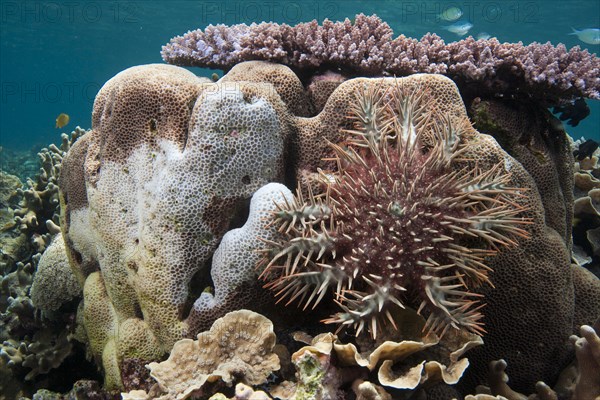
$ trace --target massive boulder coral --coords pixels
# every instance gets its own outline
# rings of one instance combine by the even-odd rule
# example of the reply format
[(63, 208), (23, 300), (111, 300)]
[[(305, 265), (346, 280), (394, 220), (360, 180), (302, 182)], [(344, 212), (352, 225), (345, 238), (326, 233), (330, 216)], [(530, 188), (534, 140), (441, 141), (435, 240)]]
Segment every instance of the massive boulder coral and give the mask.
[(70, 268), (66, 253), (63, 236), (58, 233), (53, 239), (50, 245), (42, 255), (37, 267), (30, 290), (30, 296), (34, 306), (44, 312), (50, 312), (58, 310), (62, 305), (77, 298), (81, 297), (81, 287), (75, 277)]
[[(444, 76), (419, 74), (399, 79), (349, 79), (339, 84), (324, 104), (322, 111), (314, 117), (298, 116), (311, 105), (289, 105), (296, 101), (311, 101), (303, 94), (279, 96), (279, 91), (303, 90), (293, 72), (278, 65), (257, 62), (235, 66), (235, 75), (251, 82), (223, 79), (213, 84), (177, 67), (152, 65), (128, 69), (108, 82), (101, 91), (95, 105), (92, 132), (80, 139), (65, 158), (60, 182), (64, 215), (61, 223), (72, 266), (84, 288), (83, 320), (94, 355), (104, 369), (108, 387), (122, 387), (125, 363), (140, 365), (161, 358), (177, 340), (197, 334), (209, 320), (201, 317), (217, 303), (223, 293), (235, 293), (223, 279), (220, 290), (216, 284), (230, 269), (219, 263), (212, 265), (214, 283), (209, 280), (209, 259), (218, 260), (214, 252), (225, 232), (242, 225), (249, 197), (265, 183), (285, 180), (289, 188), (300, 182), (305, 195), (321, 186), (314, 178), (319, 167), (322, 179), (335, 175), (338, 167), (330, 158), (335, 147), (345, 148), (353, 120), (346, 118), (356, 103), (356, 93), (379, 86), (391, 88), (400, 83), (431, 94), (430, 109), (446, 116), (452, 126), (461, 126), (460, 140), (468, 144), (459, 165), (506, 176), (502, 186), (524, 189), (514, 198), (528, 234), (510, 236), (509, 246), (498, 245), (495, 256), (485, 260), (492, 286), (480, 290), (487, 305), (483, 310), (486, 350), (473, 358), (471, 386), (485, 380), (488, 360), (507, 357), (521, 387), (532, 386), (539, 378), (551, 382), (570, 356), (565, 344), (574, 328), (576, 286), (571, 275), (567, 227), (568, 198), (549, 226), (546, 220), (546, 208), (534, 177), (492, 138), (463, 123), (467, 114), (456, 85)], [(253, 249), (233, 246), (232, 268), (247, 269), (243, 254), (255, 256)], [(591, 299), (598, 298), (598, 282), (588, 281), (585, 291)], [(422, 152), (435, 147), (436, 134), (426, 138)], [(215, 283), (214, 297), (199, 292)], [(204, 307), (193, 306), (198, 297), (208, 300)], [(232, 232), (231, 238), (244, 233), (244, 229)], [(224, 249), (232, 242), (223, 240)]]
[[(536, 377), (548, 376), (551, 370), (555, 371), (552, 375), (556, 378), (559, 370), (550, 365), (537, 364), (533, 369), (525, 363), (515, 363), (515, 359), (523, 359), (546, 351), (547, 343), (564, 343), (566, 331), (559, 333), (556, 329), (556, 320), (549, 321), (543, 313), (529, 313), (525, 322), (518, 313), (512, 314), (500, 312), (499, 307), (523, 311), (529, 308), (527, 294), (544, 299), (545, 304), (573, 321), (563, 320), (564, 328), (572, 324), (573, 334), (581, 324), (591, 324), (600, 314), (600, 283), (587, 271), (576, 265), (564, 270), (571, 270), (572, 278), (567, 276), (559, 270), (546, 269), (542, 264), (528, 270), (522, 270), (520, 275), (507, 275), (518, 264), (519, 253), (525, 256), (536, 253), (537, 238), (533, 238), (529, 252), (517, 249), (501, 263), (513, 263), (514, 267), (500, 268), (493, 263), (495, 282), (507, 282), (510, 291), (484, 288), (489, 307), (485, 319), (496, 319), (496, 328), (486, 336), (486, 346), (475, 350), (472, 359), (483, 362), (498, 353), (498, 358), (509, 358), (508, 363), (513, 386), (525, 392), (532, 392)], [(517, 160), (534, 180), (536, 192), (540, 197), (547, 232), (556, 245), (570, 250), (572, 246), (573, 216), (574, 207), (577, 216), (580, 212), (573, 195), (573, 155), (569, 140), (561, 123), (546, 110), (532, 102), (516, 102), (484, 99), (474, 99), (469, 110), (475, 125), (480, 131), (491, 135), (502, 145), (503, 149)], [(526, 350), (520, 344), (514, 344), (509, 347), (508, 343), (518, 343), (531, 334), (527, 329), (534, 329), (541, 334), (537, 345)], [(545, 289), (563, 286), (566, 290), (573, 285), (573, 303), (564, 301), (557, 291), (552, 297)], [(485, 371), (472, 369), (468, 372), (482, 379)], [(561, 254), (562, 264), (566, 266), (566, 259)], [(576, 172), (575, 179), (576, 195), (578, 185)], [(536, 282), (546, 282), (545, 288)], [(572, 284), (568, 284), (565, 279), (572, 280)]]
[(192, 304), (199, 293), (190, 293), (190, 284), (196, 273), (201, 275), (197, 285), (209, 284), (206, 264), (236, 214), (258, 188), (269, 182), (284, 179), (284, 146), (290, 133), (287, 108), (270, 84), (239, 82), (210, 83), (181, 68), (165, 65), (147, 65), (123, 71), (107, 82), (99, 93), (94, 104), (92, 132), (77, 143), (65, 161), (61, 182), (64, 216), (62, 225), (72, 265), (84, 290), (83, 316), (92, 351), (105, 370), (108, 388), (122, 386), (120, 373), (123, 362), (137, 360), (141, 363), (159, 358), (179, 339), (196, 333), (203, 327), (196, 325), (204, 320)]
[(514, 102), (491, 99), (476, 98), (468, 109), (474, 124), (478, 130), (494, 137), (506, 152), (520, 162), (535, 181), (543, 205), (546, 224), (560, 234), (566, 244), (570, 246), (571, 242), (573, 203), (573, 157), (570, 144), (562, 124), (545, 109), (534, 102)]
[[(502, 160), (505, 168), (510, 169), (510, 179), (507, 186), (525, 188), (518, 203), (529, 211), (523, 216), (530, 218), (533, 224), (526, 229), (530, 232), (529, 238), (520, 237), (515, 240), (518, 245), (505, 247), (494, 257), (486, 261), (491, 269), (490, 279), (494, 287), (482, 286), (480, 293), (485, 294), (484, 324), (486, 331), (486, 345), (477, 350), (480, 355), (475, 359), (474, 368), (468, 369), (471, 375), (470, 384), (483, 381), (487, 372), (487, 362), (491, 359), (503, 357), (509, 358), (511, 367), (515, 372), (517, 386), (530, 387), (541, 378), (552, 381), (558, 373), (557, 365), (564, 366), (569, 360), (569, 352), (565, 344), (574, 329), (575, 301), (576, 296), (573, 290), (583, 290), (594, 299), (600, 299), (600, 286), (597, 281), (584, 289), (574, 285), (570, 263), (569, 243), (564, 239), (566, 235), (566, 222), (556, 225), (560, 233), (546, 224), (545, 209), (535, 180), (522, 164), (507, 154), (492, 137), (473, 131), (464, 137), (466, 141), (472, 140), (473, 145), (464, 157), (477, 164), (480, 169), (487, 170)], [(300, 147), (300, 166), (314, 171), (318, 167), (326, 168), (332, 165), (320, 161), (308, 151), (302, 152), (305, 148), (324, 149), (327, 140), (338, 144), (342, 139), (343, 129), (351, 129), (346, 118), (355, 93), (365, 84), (379, 85), (382, 80), (367, 80), (358, 78), (342, 83), (331, 96), (323, 111), (316, 117), (299, 121), (299, 142), (307, 145)], [(456, 87), (451, 81), (438, 75), (414, 75), (403, 79), (414, 84), (418, 82), (433, 93), (436, 101), (430, 108), (441, 111), (452, 118), (458, 118), (466, 112)], [(591, 312), (600, 313), (596, 305)], [(326, 155), (327, 151), (321, 150), (320, 156)], [(548, 317), (548, 310), (552, 310), (552, 317)], [(568, 204), (561, 209), (569, 209)]]
[(446, 80), (438, 82), (429, 77), (414, 77), (396, 80), (390, 78), (380, 80), (377, 86), (366, 80), (355, 79), (355, 101), (350, 111), (354, 124), (344, 147), (332, 145), (338, 170), (321, 174), (323, 197), (310, 196), (305, 202), (300, 192), (293, 202), (281, 203), (274, 222), (281, 233), (275, 241), (270, 241), (263, 275), (281, 298), (300, 299), (306, 306), (316, 307), (329, 288), (333, 289), (341, 311), (327, 321), (356, 326), (358, 335), (365, 328), (375, 338), (382, 322), (397, 325), (392, 316), (394, 309), (408, 307), (422, 311), (428, 316), (427, 329), (443, 334), (450, 328), (482, 332), (479, 294), (473, 292), (480, 284), (490, 283), (485, 259), (494, 255), (498, 249), (528, 238), (527, 226), (532, 223), (521, 183), (525, 183), (513, 169), (509, 158), (501, 157), (476, 164), (470, 161), (478, 156), (478, 142), (469, 122), (463, 114), (449, 116), (435, 103), (444, 94)]
[(269, 223), (268, 217), (277, 209), (275, 205), (279, 202), (291, 201), (292, 195), (285, 185), (277, 183), (269, 183), (254, 193), (251, 200), (248, 221), (240, 228), (234, 229), (226, 233), (214, 254), (210, 273), (214, 288), (214, 293), (205, 290), (194, 303), (194, 318), (202, 318), (195, 326), (207, 326), (217, 318), (229, 311), (251, 306), (255, 308), (267, 305), (271, 296), (260, 284), (258, 278), (259, 273), (256, 267), (261, 257), (258, 251), (264, 247), (263, 240), (273, 240), (277, 233), (276, 227)]

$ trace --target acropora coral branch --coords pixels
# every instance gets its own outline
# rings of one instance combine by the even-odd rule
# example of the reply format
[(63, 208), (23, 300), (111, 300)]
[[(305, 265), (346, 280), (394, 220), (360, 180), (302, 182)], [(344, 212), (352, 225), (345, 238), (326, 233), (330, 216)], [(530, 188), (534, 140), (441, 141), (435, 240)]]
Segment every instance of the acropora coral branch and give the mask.
[(268, 22), (231, 25), (210, 25), (203, 30), (199, 29), (174, 38), (162, 48), (162, 57), (167, 62), (176, 65), (228, 69), (243, 61), (264, 60), (285, 64), (293, 68), (306, 70), (327, 69), (341, 69), (355, 75), (389, 75), (404, 76), (416, 73), (434, 73), (443, 74), (457, 81), (476, 84), (487, 91), (495, 94), (532, 96), (550, 103), (561, 103), (580, 97), (600, 99), (600, 58), (577, 46), (567, 50), (563, 44), (553, 45), (549, 43), (500, 43), (497, 39), (477, 40), (471, 37), (447, 44), (437, 35), (428, 33), (419, 40), (401, 35), (395, 38), (391, 27), (375, 15), (358, 14), (354, 21), (332, 22), (326, 18), (321, 25), (315, 20), (293, 26)]

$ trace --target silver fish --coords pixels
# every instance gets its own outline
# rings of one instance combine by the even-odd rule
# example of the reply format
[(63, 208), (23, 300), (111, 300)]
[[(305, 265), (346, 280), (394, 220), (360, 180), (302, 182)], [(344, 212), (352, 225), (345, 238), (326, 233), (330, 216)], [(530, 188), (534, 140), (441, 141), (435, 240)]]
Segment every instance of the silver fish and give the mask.
[(574, 31), (568, 35), (576, 35), (580, 41), (589, 44), (595, 45), (600, 44), (600, 29), (596, 28), (590, 28), (581, 30), (577, 30), (573, 28), (570, 28)]
[(460, 8), (456, 7), (450, 7), (446, 9), (440, 14), (438, 16), (440, 19), (445, 21), (452, 22), (458, 20), (463, 14), (462, 10)]
[(451, 25), (443, 27), (445, 29), (460, 36), (463, 36), (468, 33), (468, 32), (473, 26), (473, 24), (468, 21), (459, 21)]

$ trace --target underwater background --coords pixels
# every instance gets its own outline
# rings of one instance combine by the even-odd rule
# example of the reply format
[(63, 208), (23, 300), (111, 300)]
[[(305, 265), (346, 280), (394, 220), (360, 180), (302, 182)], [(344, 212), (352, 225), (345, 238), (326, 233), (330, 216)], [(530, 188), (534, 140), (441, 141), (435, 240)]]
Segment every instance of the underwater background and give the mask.
[[(472, 35), (486, 33), (502, 42), (539, 42), (564, 43), (568, 49), (577, 45), (597, 55), (600, 45), (584, 43), (571, 33), (573, 29), (599, 28), (600, 24), (600, 2), (596, 0), (562, 1), (557, 0), (497, 1), (312, 1), (169, 1), (16, 1), (2, 0), (0, 10), (0, 74), (1, 78), (0, 145), (6, 150), (35, 150), (60, 140), (60, 132), (69, 132), (77, 125), (87, 129), (91, 124), (91, 112), (95, 96), (104, 83), (118, 72), (135, 65), (150, 63), (163, 63), (160, 54), (161, 47), (172, 37), (187, 31), (219, 23), (229, 24), (271, 21), (293, 25), (314, 19), (344, 20), (358, 13), (377, 14), (393, 28), (395, 34), (418, 38), (429, 32), (435, 32), (448, 43)], [(592, 113), (575, 128), (567, 126), (567, 132), (575, 139), (582, 137), (600, 140), (600, 101), (587, 100)], [(470, 22), (473, 26), (464, 37), (448, 31), (448, 26), (455, 23), (442, 20), (439, 14), (453, 7), (459, 8), (464, 13), (456, 22)], [(63, 129), (55, 129), (55, 120), (60, 113), (68, 113), (71, 122)], [(213, 71), (199, 68), (189, 68), (198, 75), (210, 76)], [(3, 166), (9, 156), (5, 150), (0, 154)]]
[[(53, 399), (138, 400), (183, 398), (240, 399), (266, 391), (271, 399), (451, 399), (469, 394), (540, 393), (562, 399), (600, 398), (600, 147), (600, 100), (576, 99), (573, 106), (561, 103), (577, 96), (600, 96), (600, 1), (294, 1), (0, 0), (0, 399)], [(379, 48), (400, 61), (384, 70), (409, 75), (400, 79), (352, 79), (378, 73)], [(282, 63), (240, 62), (238, 55), (278, 57), (277, 46), (294, 37)], [(596, 139), (572, 143), (541, 104), (562, 104), (565, 130), (574, 138)], [(456, 71), (451, 78), (415, 72), (437, 72), (434, 62), (447, 52)], [(251, 28), (260, 32), (248, 42), (244, 25), (264, 21), (289, 25)], [(194, 68), (178, 68), (178, 64), (222, 67), (228, 71)], [(394, 29), (395, 47), (377, 42), (390, 36)], [(334, 335), (323, 323), (346, 326)], [(511, 62), (490, 65), (491, 55)], [(90, 131), (95, 96), (95, 121), (101, 121)], [(350, 54), (348, 65), (338, 54)]]

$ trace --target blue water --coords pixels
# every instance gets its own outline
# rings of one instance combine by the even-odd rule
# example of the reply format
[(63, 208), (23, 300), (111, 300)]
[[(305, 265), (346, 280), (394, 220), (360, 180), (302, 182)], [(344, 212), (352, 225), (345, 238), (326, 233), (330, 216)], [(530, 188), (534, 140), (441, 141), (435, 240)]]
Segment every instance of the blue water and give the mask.
[[(272, 21), (294, 24), (315, 19), (340, 20), (360, 12), (367, 14), (376, 13), (392, 26), (395, 33), (418, 38), (428, 32), (436, 32), (448, 43), (461, 38), (443, 29), (447, 24), (436, 16), (450, 6), (460, 7), (474, 26), (469, 33), (474, 35), (484, 31), (502, 41), (544, 42), (563, 43), (569, 48), (578, 45), (598, 55), (600, 46), (585, 44), (569, 33), (572, 28), (598, 28), (600, 24), (600, 0), (492, 1), (291, 1), (275, 0), (234, 2), (212, 1), (85, 1), (81, 0), (55, 1), (0, 0), (0, 146), (16, 149), (39, 148), (59, 140), (61, 131), (69, 132), (77, 125), (87, 128), (91, 126), (91, 111), (95, 94), (106, 81), (123, 69), (140, 64), (161, 62), (160, 48), (172, 37), (209, 24)], [(589, 101), (591, 115), (576, 128), (566, 128), (572, 137), (600, 138), (600, 101)], [(72, 121), (62, 130), (54, 128), (56, 116), (63, 112), (70, 115)], [(213, 71), (191, 68), (196, 74), (209, 76)]]

